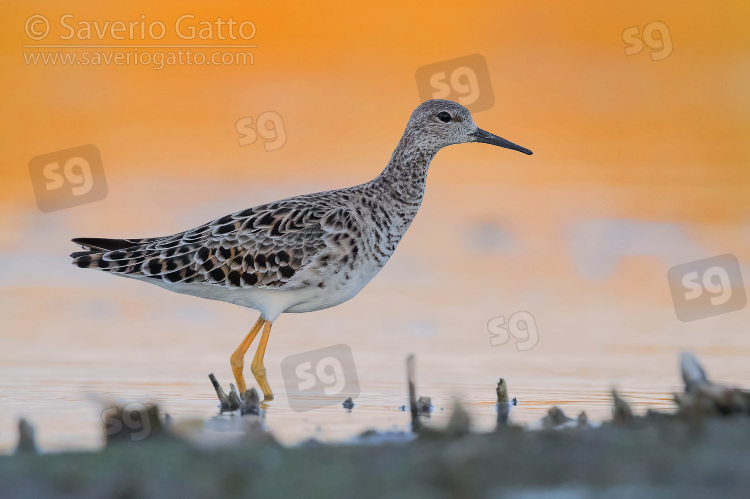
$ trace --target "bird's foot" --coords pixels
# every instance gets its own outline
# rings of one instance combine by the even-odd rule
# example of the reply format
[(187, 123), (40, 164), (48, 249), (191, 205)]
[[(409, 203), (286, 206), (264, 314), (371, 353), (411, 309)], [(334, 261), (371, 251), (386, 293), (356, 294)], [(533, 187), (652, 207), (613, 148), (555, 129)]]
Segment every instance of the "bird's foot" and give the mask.
[(265, 367), (262, 365), (258, 365), (254, 363), (251, 367), (251, 370), (260, 388), (264, 395), (264, 400), (267, 401), (273, 400), (274, 396), (269, 384), (268, 384)]

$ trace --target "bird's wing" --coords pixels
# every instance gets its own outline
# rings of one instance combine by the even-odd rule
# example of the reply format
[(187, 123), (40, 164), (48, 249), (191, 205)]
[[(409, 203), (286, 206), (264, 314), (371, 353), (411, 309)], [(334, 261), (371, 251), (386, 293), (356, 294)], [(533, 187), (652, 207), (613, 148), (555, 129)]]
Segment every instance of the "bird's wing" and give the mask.
[[(114, 273), (150, 277), (172, 283), (205, 283), (236, 288), (249, 287), (266, 288), (295, 287), (302, 284), (294, 276), (317, 256), (334, 240), (337, 248), (353, 248), (353, 243), (346, 231), (351, 225), (350, 212), (322, 194), (302, 196), (237, 212), (184, 232), (165, 237), (137, 240), (110, 240), (106, 243), (92, 244), (93, 239), (73, 240), (90, 250), (73, 254), (73, 263), (85, 268), (96, 268)], [(111, 246), (120, 249), (106, 250), (99, 246)]]

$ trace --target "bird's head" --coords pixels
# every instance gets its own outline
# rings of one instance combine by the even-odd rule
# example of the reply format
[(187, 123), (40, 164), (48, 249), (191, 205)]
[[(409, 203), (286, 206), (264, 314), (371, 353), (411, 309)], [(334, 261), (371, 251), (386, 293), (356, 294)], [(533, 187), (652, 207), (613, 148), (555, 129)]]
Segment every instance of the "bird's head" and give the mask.
[(433, 99), (426, 101), (416, 108), (410, 117), (405, 133), (418, 145), (436, 150), (449, 145), (473, 142), (485, 143), (522, 152), (531, 156), (532, 151), (479, 128), (474, 122), (468, 109), (454, 102), (446, 100)]

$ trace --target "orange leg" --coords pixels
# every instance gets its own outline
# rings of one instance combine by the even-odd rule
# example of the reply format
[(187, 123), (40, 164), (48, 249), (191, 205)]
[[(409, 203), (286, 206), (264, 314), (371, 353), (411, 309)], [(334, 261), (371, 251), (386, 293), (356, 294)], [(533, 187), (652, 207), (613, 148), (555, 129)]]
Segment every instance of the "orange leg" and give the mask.
[(263, 359), (269, 336), (272, 325), (272, 321), (266, 321), (263, 330), (259, 345), (251, 365), (251, 370), (263, 393), (265, 400), (273, 400), (273, 394), (267, 381), (266, 374), (266, 370), (263, 364)]
[(246, 384), (243, 377), (244, 357), (250, 345), (265, 322), (265, 319), (261, 316), (257, 321), (246, 337), (234, 352), (230, 358), (230, 362), (232, 369), (238, 388), (240, 395), (246, 391)]

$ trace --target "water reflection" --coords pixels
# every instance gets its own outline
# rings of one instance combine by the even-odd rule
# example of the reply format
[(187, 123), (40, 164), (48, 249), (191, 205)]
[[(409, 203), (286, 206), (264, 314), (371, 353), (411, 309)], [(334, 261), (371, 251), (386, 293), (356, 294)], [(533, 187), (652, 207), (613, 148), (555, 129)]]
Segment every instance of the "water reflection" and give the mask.
[[(747, 224), (717, 227), (627, 218), (610, 207), (608, 196), (636, 206), (641, 189), (630, 192), (597, 189), (599, 199), (575, 189), (509, 188), (498, 197), (499, 186), (431, 186), (428, 201), (386, 269), (356, 299), (332, 310), (284, 316), (277, 322), (266, 355), (266, 368), (277, 399), (264, 404), (266, 425), (281, 442), (346, 441), (372, 429), (397, 435), (409, 430), (409, 414), (398, 409), (406, 403), (405, 357), (416, 352), (419, 395), (431, 395), (434, 410), (428, 424), (445, 424), (455, 397), (464, 402), (477, 430), (491, 430), (496, 421), (494, 388), (499, 377), (507, 378), (510, 396), (519, 399), (510, 416), (514, 422), (536, 425), (551, 405), (559, 405), (571, 418), (584, 410), (593, 421), (610, 417), (612, 387), (637, 411), (672, 408), (671, 392), (680, 386), (676, 368), (678, 352), (694, 349), (714, 378), (738, 384), (750, 385), (748, 309), (684, 324), (676, 319), (666, 280), (668, 266), (708, 255), (733, 252), (746, 270), (749, 261)], [(101, 404), (90, 396), (158, 403), (174, 422), (215, 428), (232, 424), (231, 416), (216, 418), (219, 403), (205, 375), (214, 371), (222, 384), (233, 381), (228, 357), (257, 317), (253, 312), (228, 305), (177, 295), (147, 284), (74, 268), (68, 262), (69, 238), (101, 225), (94, 210), (86, 220), (69, 209), (49, 217), (31, 212), (21, 217), (25, 225), (6, 229), (0, 264), (0, 312), (4, 318), (0, 339), (0, 450), (10, 450), (15, 444), (16, 418), (26, 415), (35, 426), (43, 450), (95, 448), (102, 445)], [(287, 391), (281, 367), (284, 357), (344, 343), (351, 348), (361, 389), (351, 412), (341, 407), (344, 397), (328, 396), (329, 406), (320, 407), (321, 399), (302, 392)], [(528, 309), (537, 321), (539, 340), (532, 350), (519, 352), (511, 342), (492, 347), (487, 327), (489, 319)], [(237, 208), (225, 199), (208, 200), (202, 207), (188, 199), (174, 198), (157, 233), (194, 225)], [(111, 236), (126, 233), (153, 208), (146, 200), (123, 220), (112, 222)], [(246, 197), (281, 196), (258, 185)], [(291, 406), (311, 409), (295, 413)], [(306, 185), (289, 190), (303, 193)]]

